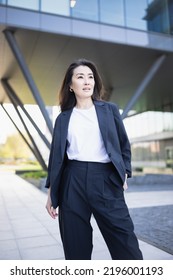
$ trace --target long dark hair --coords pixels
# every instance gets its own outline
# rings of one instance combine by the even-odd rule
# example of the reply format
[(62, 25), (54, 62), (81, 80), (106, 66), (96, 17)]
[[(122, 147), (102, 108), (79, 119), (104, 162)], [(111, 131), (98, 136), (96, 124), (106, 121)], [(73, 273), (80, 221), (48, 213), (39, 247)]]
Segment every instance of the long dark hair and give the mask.
[(103, 96), (104, 92), (104, 90), (102, 80), (98, 72), (96, 67), (93, 62), (90, 61), (85, 59), (79, 59), (70, 64), (66, 72), (59, 94), (59, 104), (62, 112), (63, 111), (73, 108), (76, 104), (76, 98), (74, 92), (71, 92), (70, 89), (71, 82), (74, 69), (79, 66), (88, 66), (92, 71), (94, 76), (95, 84), (93, 93), (92, 98), (94, 100), (101, 100)]

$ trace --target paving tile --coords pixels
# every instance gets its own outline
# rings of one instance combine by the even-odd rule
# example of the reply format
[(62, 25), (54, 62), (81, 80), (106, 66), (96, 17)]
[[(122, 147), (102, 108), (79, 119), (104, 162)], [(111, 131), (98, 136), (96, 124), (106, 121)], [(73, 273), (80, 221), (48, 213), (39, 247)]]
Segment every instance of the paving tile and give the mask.
[[(55, 221), (50, 218), (45, 208), (47, 198), (47, 194), (39, 190), (14, 174), (8, 172), (1, 174), (1, 180), (2, 184), (0, 187), (0, 259), (15, 259), (13, 260), (22, 259), (46, 259), (64, 259), (62, 244), (59, 231), (58, 221)], [(173, 193), (171, 188), (162, 190), (161, 188), (157, 190), (157, 193), (154, 191), (127, 192), (125, 195), (130, 208), (158, 206), (170, 205), (172, 203)], [(92, 217), (93, 233), (93, 243), (94, 245), (92, 257), (94, 259), (110, 259), (110, 255), (96, 223)], [(173, 259), (173, 255), (166, 253), (166, 252), (139, 240), (139, 244), (144, 256), (144, 259), (162, 259), (164, 260)]]
[(10, 230), (11, 231), (0, 231), (0, 238), (1, 242), (3, 240), (15, 239), (15, 237), (14, 233)]
[(162, 250), (161, 250), (156, 247), (144, 242), (139, 240), (139, 245), (141, 250), (143, 254), (144, 260), (173, 260), (173, 255), (170, 254)]
[(18, 249), (17, 244), (15, 239), (8, 239), (10, 240), (6, 240), (0, 241), (0, 252), (5, 251), (13, 250), (17, 250)]
[(59, 259), (64, 259), (64, 255), (63, 252), (62, 247), (57, 245), (52, 245), (54, 246), (49, 246), (39, 247), (27, 249), (20, 250), (20, 251), (22, 258), (22, 259), (29, 260), (42, 260)]
[(30, 228), (34, 229), (33, 228), (43, 227), (39, 221), (34, 218), (25, 219), (21, 218), (20, 219), (16, 219), (12, 221), (11, 222), (11, 226), (12, 226), (14, 230), (19, 231), (25, 229), (25, 230)]
[(58, 243), (58, 241), (56, 239), (49, 235), (45, 235), (43, 236), (39, 236), (27, 238), (17, 239), (17, 242), (19, 249), (24, 249), (28, 248), (41, 247), (51, 245), (55, 245), (55, 247)]
[(47, 229), (46, 229), (42, 227), (29, 227), (31, 228), (15, 229), (14, 228), (14, 233), (16, 238), (18, 239), (19, 238), (30, 237), (39, 236), (46, 235), (48, 233)]
[(19, 251), (18, 249), (16, 250), (0, 251), (0, 260), (21, 260), (21, 256)]
[(9, 221), (7, 219), (2, 221), (1, 219), (0, 224), (0, 232), (7, 231), (11, 231), (12, 229), (12, 227)]

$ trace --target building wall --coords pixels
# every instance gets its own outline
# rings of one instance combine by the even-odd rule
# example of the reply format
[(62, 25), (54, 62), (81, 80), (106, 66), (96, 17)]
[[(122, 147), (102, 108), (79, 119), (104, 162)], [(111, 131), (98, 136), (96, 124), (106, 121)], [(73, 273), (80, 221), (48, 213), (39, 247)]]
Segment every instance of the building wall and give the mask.
[(119, 26), (141, 30), (147, 31), (148, 30), (156, 32), (163, 33), (172, 34), (172, 17), (171, 12), (173, 8), (173, 0), (111, 0), (107, 1), (103, 0), (76, 0), (74, 7), (70, 3), (73, 1), (65, 0), (32, 0), (28, 1), (18, 0), (0, 0), (0, 4), (15, 7), (46, 13), (54, 14), (58, 15), (62, 15), (66, 17), (71, 17), (85, 20), (90, 21), (97, 22)]
[[(143, 167), (169, 168), (173, 168), (173, 103), (166, 106), (168, 107), (164, 107), (162, 112), (145, 112), (141, 114), (125, 119), (125, 124), (129, 138), (130, 138), (132, 150), (132, 158), (133, 166), (135, 169), (139, 167)], [(168, 110), (170, 111), (165, 111), (163, 110)]]
[[(43, 31), (60, 33), (72, 36), (87, 37), (103, 41), (107, 41), (116, 42), (129, 45), (142, 46), (146, 48), (157, 48), (173, 52), (173, 40), (171, 36), (163, 36), (162, 33), (172, 34), (172, 24), (173, 20), (172, 13), (173, 6), (171, 0), (111, 0), (107, 1), (103, 0), (77, 0), (75, 5), (72, 9), (69, 0), (32, 0), (28, 1), (18, 0), (0, 0), (0, 24), (15, 27), (41, 30)], [(143, 165), (166, 166), (167, 162), (172, 158), (173, 137), (169, 135), (169, 139), (167, 132), (173, 133), (173, 105), (169, 104), (163, 108), (163, 112), (147, 112), (134, 117), (128, 118), (125, 122), (132, 145), (132, 151), (133, 161), (136, 166)], [(155, 33), (160, 33), (156, 37)], [(152, 33), (147, 32), (152, 30)]]

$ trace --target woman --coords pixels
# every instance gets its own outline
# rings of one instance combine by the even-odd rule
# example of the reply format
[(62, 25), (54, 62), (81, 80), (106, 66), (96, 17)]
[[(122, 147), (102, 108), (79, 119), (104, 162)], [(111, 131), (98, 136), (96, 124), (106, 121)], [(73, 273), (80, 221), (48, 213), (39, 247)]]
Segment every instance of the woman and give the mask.
[[(142, 259), (142, 255), (139, 249), (138, 242), (133, 230), (134, 228), (124, 198), (123, 190), (127, 188), (127, 177), (131, 177), (131, 154), (129, 141), (120, 115), (116, 105), (108, 102), (102, 101), (103, 87), (102, 82), (95, 65), (91, 62), (84, 59), (80, 59), (71, 64), (68, 68), (64, 78), (60, 92), (60, 99), (61, 113), (56, 119), (48, 168), (48, 175), (46, 187), (49, 188), (46, 208), (51, 217), (54, 218), (58, 215), (61, 236), (66, 259), (77, 260), (75, 259), (86, 260), (91, 259), (92, 249), (92, 228), (90, 223), (91, 215), (93, 214), (107, 245), (111, 255), (112, 259), (128, 260), (133, 259)], [(56, 209), (59, 205), (59, 210), (57, 215)]]

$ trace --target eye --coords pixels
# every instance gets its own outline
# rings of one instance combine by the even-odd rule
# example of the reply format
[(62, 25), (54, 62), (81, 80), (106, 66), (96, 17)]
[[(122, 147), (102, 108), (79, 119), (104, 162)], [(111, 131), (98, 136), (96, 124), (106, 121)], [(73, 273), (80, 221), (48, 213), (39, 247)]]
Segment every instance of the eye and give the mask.
[(91, 75), (90, 74), (89, 79), (94, 79), (94, 77), (95, 76)]
[(83, 78), (83, 77), (84, 76), (80, 75), (76, 78), (80, 79)]

